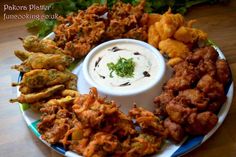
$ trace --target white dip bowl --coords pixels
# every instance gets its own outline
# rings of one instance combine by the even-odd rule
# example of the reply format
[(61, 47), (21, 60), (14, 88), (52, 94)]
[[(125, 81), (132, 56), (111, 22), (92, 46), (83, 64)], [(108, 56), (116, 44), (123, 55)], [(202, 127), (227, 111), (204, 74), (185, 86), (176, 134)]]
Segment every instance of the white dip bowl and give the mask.
[[(142, 107), (148, 110), (153, 111), (155, 107), (153, 103), (154, 97), (160, 94), (162, 86), (165, 81), (166, 65), (163, 57), (157, 49), (146, 43), (141, 41), (130, 39), (118, 39), (116, 40), (108, 41), (94, 48), (86, 57), (83, 63), (82, 72), (83, 78), (88, 87), (96, 87), (98, 91), (99, 95), (104, 96), (111, 100), (114, 100), (123, 112), (128, 113), (129, 109), (133, 108), (134, 102), (138, 106)], [(120, 58), (130, 59), (131, 57), (135, 65), (133, 76), (127, 77), (121, 77), (117, 75), (115, 71), (111, 72), (107, 65), (108, 63), (112, 63), (116, 64)]]

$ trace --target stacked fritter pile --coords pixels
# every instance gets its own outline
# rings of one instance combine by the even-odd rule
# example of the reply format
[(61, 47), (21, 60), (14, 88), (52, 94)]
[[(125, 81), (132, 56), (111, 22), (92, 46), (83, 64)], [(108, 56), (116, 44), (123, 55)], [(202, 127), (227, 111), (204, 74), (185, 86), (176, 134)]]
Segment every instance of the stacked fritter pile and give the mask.
[(31, 105), (38, 104), (42, 104), (47, 101), (53, 98), (60, 98), (65, 97), (68, 93), (72, 93), (77, 92), (77, 76), (72, 73), (67, 69), (71, 64), (75, 60), (71, 57), (63, 54), (63, 51), (55, 45), (53, 41), (48, 39), (40, 40), (36, 37), (30, 36), (23, 40), (23, 45), (25, 49), (29, 51), (15, 51), (15, 55), (21, 60), (23, 61), (20, 65), (16, 65), (12, 67), (12, 68), (24, 73), (23, 77), (21, 82), (11, 84), (14, 86), (19, 86), (21, 94), (17, 99), (12, 99), (9, 101), (14, 102), (27, 103)]
[(54, 30), (55, 34), (55, 41), (59, 47), (63, 49), (67, 54), (76, 58), (77, 59), (85, 56), (90, 50), (101, 42), (113, 39), (122, 38), (131, 38), (141, 40), (147, 40), (147, 27), (146, 25), (148, 16), (144, 12), (145, 1), (141, 1), (137, 6), (132, 6), (131, 4), (125, 3), (118, 1), (111, 9), (106, 6), (95, 4), (91, 6), (85, 10), (81, 10), (76, 14), (59, 19), (60, 22)]
[(203, 47), (205, 48), (200, 48), (193, 53), (187, 56), (185, 60), (177, 64), (173, 67), (174, 71), (173, 75), (167, 82), (163, 87), (163, 91), (161, 95), (155, 98), (155, 102), (157, 105), (156, 114), (164, 120), (164, 127), (169, 131), (168, 136), (179, 143), (183, 139), (186, 134), (195, 135), (203, 135), (207, 133), (217, 124), (218, 118), (216, 115), (221, 106), (226, 100), (225, 92), (224, 90), (231, 77), (230, 69), (226, 61), (222, 59), (218, 59), (218, 54), (213, 47)]
[[(74, 103), (66, 103), (69, 101), (60, 101), (52, 100), (48, 102), (41, 108), (42, 116), (41, 121), (38, 125), (38, 131), (42, 134), (42, 138), (51, 144), (58, 143), (62, 143), (64, 147), (76, 152), (86, 157), (91, 157), (95, 156), (99, 157), (110, 156), (127, 156), (125, 157), (143, 156), (155, 153), (160, 149), (163, 140), (166, 136), (166, 132), (160, 120), (152, 113), (141, 108), (135, 107), (130, 110), (129, 117), (120, 111), (116, 104), (98, 96), (96, 88), (92, 88), (89, 94), (81, 95), (77, 96)], [(134, 128), (139, 126), (139, 132)], [(134, 124), (133, 118), (136, 122)]]
[(201, 30), (194, 28), (192, 28), (192, 24), (197, 21), (195, 20), (191, 20), (187, 22), (185, 21), (184, 17), (180, 14), (172, 14), (170, 9), (167, 12), (162, 15), (151, 15), (149, 16), (151, 25), (148, 30), (148, 43), (159, 49), (161, 53), (165, 54), (168, 58), (169, 59), (168, 64), (172, 66), (182, 61), (191, 53), (192, 49), (198, 46), (199, 42), (203, 42), (207, 40), (207, 34)]

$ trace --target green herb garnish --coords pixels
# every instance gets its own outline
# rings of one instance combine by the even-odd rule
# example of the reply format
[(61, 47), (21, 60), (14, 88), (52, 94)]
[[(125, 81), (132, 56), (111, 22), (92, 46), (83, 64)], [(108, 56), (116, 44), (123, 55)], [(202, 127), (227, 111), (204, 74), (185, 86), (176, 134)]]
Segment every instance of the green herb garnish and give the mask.
[(134, 73), (135, 63), (133, 60), (133, 58), (125, 59), (127, 58), (119, 58), (119, 60), (115, 64), (112, 62), (108, 63), (107, 65), (110, 71), (111, 71), (110, 73), (110, 77), (113, 77), (112, 73), (115, 72), (117, 76), (124, 77), (129, 77), (127, 78), (133, 77)]

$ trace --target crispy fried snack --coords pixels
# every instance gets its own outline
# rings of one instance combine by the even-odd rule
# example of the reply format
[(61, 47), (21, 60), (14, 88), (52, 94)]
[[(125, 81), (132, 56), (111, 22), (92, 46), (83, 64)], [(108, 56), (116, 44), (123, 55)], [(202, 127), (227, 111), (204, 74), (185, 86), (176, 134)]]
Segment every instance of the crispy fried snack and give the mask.
[(15, 51), (14, 52), (15, 56), (17, 57), (22, 61), (24, 61), (28, 59), (32, 54), (33, 53), (25, 51), (17, 50)]
[(228, 63), (227, 64), (226, 60), (220, 59), (216, 61), (217, 78), (217, 80), (223, 84), (225, 87), (226, 85), (230, 80), (231, 78), (231, 73)]
[(161, 40), (165, 40), (173, 36), (176, 31), (179, 27), (184, 25), (185, 24), (185, 20), (183, 16), (180, 14), (172, 14), (170, 9), (167, 12), (163, 14), (160, 20), (160, 22), (156, 22), (155, 25), (156, 28), (161, 38)]
[(154, 103), (155, 103), (157, 108), (155, 109), (154, 114), (157, 115), (157, 116), (163, 118), (161, 117), (166, 117), (167, 115), (166, 108), (166, 104), (172, 100), (175, 96), (174, 97), (174, 92), (171, 90), (166, 90), (162, 92), (161, 95), (155, 97), (154, 99)]
[(167, 63), (168, 65), (174, 67), (174, 65), (176, 65), (181, 62), (183, 61), (183, 59), (179, 57), (173, 57), (175, 58), (170, 58)]
[(127, 157), (141, 156), (145, 156), (150, 155), (155, 153), (160, 149), (162, 142), (162, 138), (160, 137), (154, 136), (149, 134), (141, 133), (139, 136), (132, 139), (131, 142), (130, 150), (126, 153), (125, 154), (124, 156)]
[(224, 102), (225, 102), (226, 98), (224, 90), (226, 84), (230, 81), (231, 75), (228, 65), (226, 61), (222, 59), (218, 59), (218, 54), (213, 47), (206, 46), (208, 47), (199, 48), (193, 53), (187, 56), (185, 60), (177, 64), (173, 67), (174, 71), (173, 75), (166, 83), (163, 88), (164, 90), (161, 95), (156, 97), (154, 101), (157, 105), (156, 114), (157, 115), (162, 118), (166, 118), (164, 121), (164, 126), (168, 131), (168, 137), (172, 139), (177, 142), (180, 142), (183, 138), (185, 133), (193, 135), (203, 135), (207, 133), (217, 124), (218, 118), (214, 113), (217, 113)]
[(23, 47), (28, 51), (33, 52), (41, 52), (47, 54), (64, 54), (64, 52), (61, 48), (57, 47), (55, 42), (53, 40), (47, 39), (40, 40), (38, 37), (34, 36), (28, 36), (24, 39), (20, 38), (21, 39), (23, 43)]
[(169, 102), (166, 106), (166, 111), (168, 114), (170, 119), (174, 122), (179, 124), (183, 124), (186, 123), (187, 119), (189, 115), (196, 112), (197, 111), (196, 108), (189, 108), (189, 104), (187, 100), (179, 96), (176, 97)]
[[(128, 157), (149, 155), (157, 152), (160, 148), (164, 138), (165, 138), (166, 132), (162, 124), (161, 120), (154, 116), (154, 114), (141, 108), (136, 107), (130, 111), (132, 117), (136, 118), (136, 121), (140, 126), (142, 130), (141, 132), (136, 131), (134, 123), (131, 118), (120, 111), (116, 104), (98, 96), (96, 88), (91, 88), (90, 94), (80, 95), (67, 90), (61, 91), (62, 95), (74, 95), (77, 97), (68, 97), (57, 99), (52, 99), (42, 105), (40, 111), (42, 114), (41, 121), (38, 125), (38, 129), (41, 134), (43, 139), (52, 144), (57, 143), (63, 144), (65, 148), (75, 151), (80, 154), (87, 157), (102, 156), (100, 157), (109, 156), (118, 156), (116, 157), (124, 156)], [(74, 103), (71, 102), (75, 99)]]
[(56, 85), (51, 87), (50, 87), (36, 93), (26, 94), (22, 94), (16, 99), (10, 99), (11, 104), (12, 103), (16, 102), (25, 103), (30, 103), (28, 104), (38, 102), (41, 100), (48, 98), (52, 96), (57, 92), (62, 91), (64, 89), (64, 85)]
[(83, 124), (92, 128), (97, 127), (105, 120), (106, 116), (110, 116), (118, 112), (118, 108), (114, 102), (109, 103), (105, 103), (103, 99), (99, 98), (98, 95), (97, 91), (95, 88), (91, 88), (90, 94), (79, 97), (75, 100), (76, 104), (74, 106), (73, 104), (73, 109), (77, 117), (81, 122)]
[(216, 61), (218, 58), (218, 53), (214, 48), (210, 46), (205, 46), (207, 47), (200, 48), (193, 53), (194, 56), (199, 56), (205, 60), (212, 60), (210, 61), (216, 62)]
[(172, 139), (177, 142), (181, 142), (185, 136), (186, 135), (185, 131), (181, 125), (170, 120), (170, 118), (166, 118), (164, 121), (164, 127), (167, 129), (168, 133), (168, 137)]
[(146, 132), (158, 135), (165, 136), (166, 134), (166, 132), (164, 128), (163, 127), (161, 120), (157, 117), (151, 112), (144, 109), (140, 107), (135, 106), (129, 111), (129, 115), (136, 120), (136, 122), (141, 128), (143, 132)]
[(179, 92), (179, 96), (184, 98), (185, 99), (190, 102), (190, 106), (192, 107), (196, 107), (197, 109), (201, 111), (206, 109), (208, 104), (209, 99), (205, 97), (204, 93), (200, 91), (197, 89), (186, 89), (188, 90), (181, 91)]
[(68, 96), (73, 97), (77, 97), (81, 94), (77, 91), (69, 89), (66, 89), (61, 92), (61, 96), (65, 97)]
[(70, 78), (66, 83), (65, 81), (66, 89), (77, 90), (77, 83), (78, 79), (77, 75), (74, 74), (68, 71), (67, 74)]
[(39, 89), (59, 84), (62, 84), (71, 79), (71, 76), (66, 72), (56, 71), (58, 70), (52, 69), (48, 70), (44, 69), (38, 69), (34, 70), (31, 70), (31, 71), (24, 74), (21, 82), (17, 84), (18, 83), (13, 83), (13, 86), (18, 85), (20, 85), (20, 91), (23, 93), (25, 93), (25, 88), (29, 89), (29, 91), (31, 91), (35, 89)]
[(69, 67), (74, 60), (72, 57), (66, 55), (56, 54), (50, 54), (36, 53), (32, 53), (24, 51), (18, 51), (20, 50), (16, 51), (15, 50), (15, 55), (20, 57), (22, 58), (23, 56), (27, 56), (27, 59), (25, 58), (24, 62), (22, 64), (13, 66), (13, 67), (11, 68), (16, 69), (21, 72), (29, 72), (30, 70), (39, 69), (56, 69), (60, 71), (64, 71), (67, 67)]
[(167, 55), (171, 58), (175, 57), (179, 57), (185, 59), (190, 53), (190, 51), (188, 47), (183, 43), (179, 41), (171, 39), (168, 39), (160, 41), (159, 46), (161, 52), (166, 54)]
[(109, 24), (105, 32), (105, 40), (108, 40), (120, 38), (131, 38), (146, 41), (147, 39), (147, 27), (146, 27), (148, 20), (147, 14), (144, 14), (145, 1), (143, 0), (137, 5), (135, 7), (128, 3), (124, 3), (120, 1), (119, 1), (114, 5), (113, 6), (110, 12), (108, 12), (109, 17), (108, 15)]
[(224, 88), (223, 84), (219, 82), (213, 78), (208, 74), (207, 74), (203, 76), (199, 81), (197, 85), (197, 88), (201, 90), (203, 92), (212, 100), (217, 100), (221, 102), (224, 102), (226, 98), (224, 90)]
[(173, 67), (174, 69), (174, 74), (167, 82), (164, 86), (164, 89), (167, 90), (172, 90), (176, 92), (180, 91), (181, 90), (189, 89), (195, 83), (196, 83), (199, 78), (197, 69), (191, 64), (186, 61), (183, 61)]
[[(55, 41), (60, 48), (64, 49), (66, 54), (72, 56), (76, 59), (80, 58), (86, 55), (90, 50), (92, 48), (97, 45), (100, 41), (105, 31), (105, 19), (100, 16), (105, 13), (107, 11), (107, 7), (105, 6), (100, 6), (96, 4), (94, 4), (88, 8), (84, 11), (79, 11), (78, 15), (69, 16), (66, 18), (61, 18), (60, 22), (54, 30), (55, 34)], [(70, 25), (67, 24), (70, 23)]]
[(148, 43), (157, 48), (159, 47), (159, 42), (161, 41), (160, 36), (158, 33), (158, 32), (155, 27), (154, 25), (151, 25), (148, 30)]
[(161, 19), (162, 15), (161, 14), (151, 13), (149, 14), (148, 15), (148, 25), (147, 23), (148, 27), (149, 27), (157, 22), (159, 22)]
[(207, 111), (206, 112), (198, 113), (199, 114), (195, 113), (191, 114), (188, 118), (188, 124), (185, 129), (189, 134), (194, 135), (203, 135), (207, 133), (216, 125), (218, 121), (218, 118), (214, 113)]
[(174, 33), (174, 38), (179, 41), (181, 41), (185, 43), (190, 43), (192, 44), (197, 42), (198, 41), (203, 41), (207, 40), (207, 33), (206, 33), (201, 30), (193, 28), (182, 26)]
[(96, 156), (97, 157), (103, 157), (108, 155), (116, 150), (119, 145), (119, 141), (118, 141), (117, 137), (111, 134), (103, 132), (99, 132), (95, 134), (84, 151), (83, 154), (85, 157), (92, 157)]

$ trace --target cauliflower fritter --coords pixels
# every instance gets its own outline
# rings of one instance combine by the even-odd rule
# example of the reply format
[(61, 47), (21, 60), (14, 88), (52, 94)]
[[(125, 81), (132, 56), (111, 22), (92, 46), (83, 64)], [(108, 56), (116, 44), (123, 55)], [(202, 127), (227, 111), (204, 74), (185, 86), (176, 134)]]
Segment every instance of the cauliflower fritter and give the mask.
[(174, 33), (174, 38), (179, 41), (181, 41), (185, 43), (192, 43), (192, 44), (197, 42), (198, 41), (202, 41), (207, 40), (207, 34), (204, 32), (198, 29), (182, 26)]
[(184, 59), (185, 58), (190, 54), (190, 50), (189, 50), (188, 46), (187, 46), (183, 43), (179, 41), (171, 39), (168, 39), (160, 41), (159, 46), (160, 51), (163, 53), (167, 54), (169, 58), (179, 57)]

